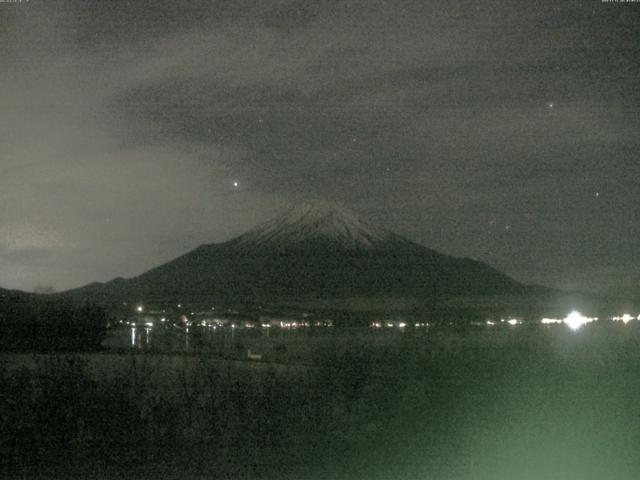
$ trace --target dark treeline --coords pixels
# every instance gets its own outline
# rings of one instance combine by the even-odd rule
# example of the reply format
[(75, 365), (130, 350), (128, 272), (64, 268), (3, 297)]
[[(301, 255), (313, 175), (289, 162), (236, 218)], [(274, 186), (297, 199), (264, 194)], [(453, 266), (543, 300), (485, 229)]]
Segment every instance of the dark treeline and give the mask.
[(33, 295), (19, 294), (3, 294), (0, 298), (0, 351), (30, 351), (34, 352), (51, 351), (79, 351), (98, 350), (106, 335), (108, 319), (105, 311), (98, 306), (86, 304), (82, 305), (59, 299), (55, 300)]

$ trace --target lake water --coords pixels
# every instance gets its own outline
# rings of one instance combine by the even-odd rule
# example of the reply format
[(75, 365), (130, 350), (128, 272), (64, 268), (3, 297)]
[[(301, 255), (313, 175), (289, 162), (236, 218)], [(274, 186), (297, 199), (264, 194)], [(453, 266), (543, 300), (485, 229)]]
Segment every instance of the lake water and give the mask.
[(363, 344), (374, 346), (392, 345), (407, 336), (426, 335), (426, 330), (412, 329), (410, 333), (398, 328), (377, 329), (364, 327), (350, 328), (319, 327), (285, 328), (270, 328), (258, 327), (254, 328), (208, 327), (193, 326), (186, 328), (179, 328), (173, 325), (150, 326), (122, 326), (112, 329), (103, 344), (106, 349), (112, 351), (130, 351), (156, 353), (188, 353), (209, 354), (227, 358), (242, 359), (249, 359), (271, 361), (304, 361), (309, 358), (310, 350), (322, 350), (353, 347)]

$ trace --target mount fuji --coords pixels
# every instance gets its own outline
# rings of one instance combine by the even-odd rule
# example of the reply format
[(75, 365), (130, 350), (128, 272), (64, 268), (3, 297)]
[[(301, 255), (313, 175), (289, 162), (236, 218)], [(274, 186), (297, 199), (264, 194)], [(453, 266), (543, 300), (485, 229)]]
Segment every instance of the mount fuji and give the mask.
[(372, 297), (430, 298), (436, 296), (468, 296), (514, 294), (524, 293), (529, 288), (483, 263), (469, 259), (446, 256), (361, 219), (356, 215), (334, 204), (321, 202), (300, 205), (228, 242), (203, 245), (169, 262), (130, 279), (118, 278), (106, 283), (95, 283), (66, 293), (103, 303), (129, 301), (162, 302), (178, 302), (204, 304), (220, 301), (267, 303), (285, 299), (306, 300)]

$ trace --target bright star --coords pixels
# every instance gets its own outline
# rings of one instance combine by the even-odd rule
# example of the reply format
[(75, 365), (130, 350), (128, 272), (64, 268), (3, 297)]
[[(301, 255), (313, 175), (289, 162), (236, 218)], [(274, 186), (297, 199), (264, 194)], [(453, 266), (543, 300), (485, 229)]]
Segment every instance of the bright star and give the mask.
[(233, 182), (233, 186), (237, 188), (239, 186), (239, 182), (235, 181)]

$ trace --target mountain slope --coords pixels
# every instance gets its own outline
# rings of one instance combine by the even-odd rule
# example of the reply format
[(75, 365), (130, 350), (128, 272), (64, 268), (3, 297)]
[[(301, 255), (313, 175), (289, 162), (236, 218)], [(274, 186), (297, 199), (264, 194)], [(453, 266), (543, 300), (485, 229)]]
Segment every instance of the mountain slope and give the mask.
[(528, 288), (481, 262), (446, 256), (403, 238), (387, 230), (371, 225), (337, 206), (325, 202), (302, 205), (228, 242), (204, 245), (176, 259), (131, 279), (117, 279), (105, 284), (92, 284), (77, 290), (73, 294), (104, 301), (147, 301), (207, 303), (223, 300), (254, 302), (268, 302), (284, 298), (314, 299), (321, 298), (342, 298), (356, 296), (399, 296), (424, 298), (443, 295), (479, 295), (520, 293)]

